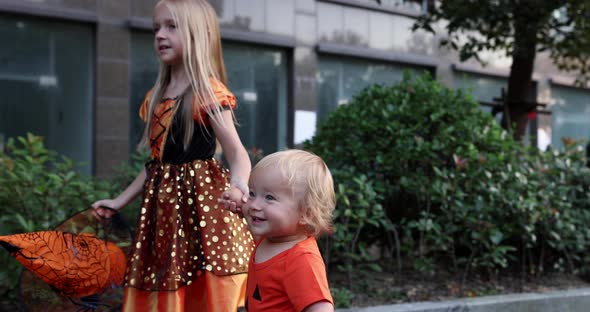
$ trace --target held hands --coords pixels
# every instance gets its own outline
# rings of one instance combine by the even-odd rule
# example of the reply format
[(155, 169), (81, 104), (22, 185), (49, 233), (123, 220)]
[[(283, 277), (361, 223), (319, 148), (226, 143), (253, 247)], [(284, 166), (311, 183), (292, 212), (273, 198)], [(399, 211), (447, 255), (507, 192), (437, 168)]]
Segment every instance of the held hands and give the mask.
[(247, 185), (240, 181), (236, 181), (232, 180), (231, 185), (221, 196), (217, 201), (222, 204), (225, 209), (235, 213), (241, 214), (243, 204), (247, 202), (249, 194), (249, 190)]
[(115, 200), (109, 199), (104, 199), (95, 202), (91, 206), (93, 209), (92, 213), (95, 218), (99, 219), (108, 219), (117, 213), (122, 208)]

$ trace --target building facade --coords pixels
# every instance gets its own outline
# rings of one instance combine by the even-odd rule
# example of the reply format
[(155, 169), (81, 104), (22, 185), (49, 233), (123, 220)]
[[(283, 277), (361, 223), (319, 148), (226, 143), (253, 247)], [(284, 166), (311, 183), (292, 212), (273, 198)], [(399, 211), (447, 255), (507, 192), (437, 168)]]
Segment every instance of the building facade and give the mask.
[[(209, 0), (219, 15), (229, 87), (238, 99), (237, 119), (240, 125), (238, 130), (246, 148), (260, 148), (265, 154), (298, 144), (312, 136), (317, 125), (336, 107), (347, 103), (356, 92), (373, 83), (394, 84), (407, 71), (418, 74), (428, 72), (449, 87), (469, 89), (484, 106), (501, 95), (501, 89), (506, 86), (510, 63), (508, 59), (496, 53), (481, 55), (488, 64), (485, 68), (475, 62), (460, 63), (456, 52), (442, 49), (438, 46), (439, 37), (419, 31), (410, 31), (415, 19), (426, 7), (415, 1), (385, 0), (379, 6), (373, 0)], [(0, 0), (0, 28), (4, 41), (0, 49), (0, 148), (6, 139), (29, 132), (44, 136), (48, 147), (84, 164), (82, 171), (104, 177), (111, 175), (115, 167), (129, 158), (139, 139), (143, 126), (137, 114), (139, 106), (156, 77), (158, 68), (152, 45), (151, 16), (156, 0)], [(534, 77), (536, 89), (530, 100), (548, 104), (531, 124), (531, 134), (536, 134), (535, 144), (543, 148), (548, 144), (560, 147), (562, 135), (584, 140), (590, 136), (590, 90), (574, 87), (574, 78), (558, 71), (544, 53), (537, 58)]]

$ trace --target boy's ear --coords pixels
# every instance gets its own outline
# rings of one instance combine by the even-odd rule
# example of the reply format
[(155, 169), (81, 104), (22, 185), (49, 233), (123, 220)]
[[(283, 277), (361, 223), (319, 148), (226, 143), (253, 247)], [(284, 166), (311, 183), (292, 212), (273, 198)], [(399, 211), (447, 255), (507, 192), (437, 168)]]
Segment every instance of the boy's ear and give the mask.
[(310, 210), (305, 207), (302, 207), (301, 210), (300, 217), (298, 223), (299, 225), (304, 226), (308, 225), (306, 218), (309, 211)]
[(308, 234), (313, 232), (314, 231), (314, 227), (308, 223), (306, 216), (303, 213), (300, 217), (298, 224), (301, 229), (304, 229), (305, 233)]

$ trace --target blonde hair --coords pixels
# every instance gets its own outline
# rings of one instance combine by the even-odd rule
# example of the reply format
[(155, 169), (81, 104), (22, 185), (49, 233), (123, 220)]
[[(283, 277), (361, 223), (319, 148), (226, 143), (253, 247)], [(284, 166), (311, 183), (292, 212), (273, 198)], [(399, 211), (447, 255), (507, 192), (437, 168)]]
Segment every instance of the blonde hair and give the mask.
[[(190, 83), (190, 88), (194, 97), (183, 95), (183, 102), (188, 99), (196, 101), (199, 110), (203, 108), (214, 122), (225, 125), (221, 113), (221, 109), (212, 84), (212, 80), (220, 81), (224, 84), (228, 84), (222, 54), (219, 25), (216, 13), (210, 4), (204, 0), (161, 0), (156, 5), (166, 5), (173, 18), (181, 37), (182, 47), (183, 66)], [(152, 118), (155, 107), (161, 100), (171, 78), (171, 67), (161, 62), (158, 77), (152, 89), (152, 95), (149, 101), (148, 121)], [(181, 118), (184, 131), (183, 143), (185, 150), (190, 142), (194, 132), (193, 111), (192, 102), (176, 106), (175, 110), (180, 106), (182, 106)], [(139, 147), (149, 148), (151, 130), (150, 121), (145, 127)], [(197, 114), (201, 123), (203, 122), (201, 114)]]
[(278, 168), (287, 181), (288, 185), (293, 188), (293, 191), (302, 193), (302, 199), (299, 205), (303, 215), (303, 219), (307, 226), (307, 235), (316, 235), (323, 233), (328, 233), (332, 232), (332, 215), (336, 203), (333, 180), (329, 169), (323, 160), (318, 156), (312, 153), (306, 151), (293, 149), (277, 152), (269, 155), (265, 157), (256, 164), (252, 172), (262, 168)]

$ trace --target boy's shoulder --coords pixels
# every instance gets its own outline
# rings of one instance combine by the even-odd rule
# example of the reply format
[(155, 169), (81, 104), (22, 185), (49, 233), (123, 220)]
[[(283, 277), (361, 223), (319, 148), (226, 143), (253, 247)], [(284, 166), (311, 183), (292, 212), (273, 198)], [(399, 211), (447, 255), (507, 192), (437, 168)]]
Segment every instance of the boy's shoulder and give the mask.
[(311, 236), (307, 238), (296, 244), (296, 246), (298, 246), (302, 249), (307, 250), (311, 250), (316, 251), (314, 250), (319, 250), (316, 239), (314, 236)]
[(290, 257), (298, 257), (306, 255), (321, 255), (315, 237), (308, 237), (308, 238), (294, 245), (289, 251)]
[[(289, 262), (294, 261), (301, 260), (301, 257), (306, 257), (310, 256), (312, 257), (319, 256), (321, 259), (321, 254), (318, 247), (315, 237), (309, 237), (297, 243), (296, 244), (279, 252), (273, 251), (274, 255), (270, 256), (269, 258), (273, 263), (284, 262)], [(262, 239), (256, 243), (256, 249), (255, 254), (259, 251), (265, 252), (269, 251), (268, 247), (267, 245), (265, 249), (265, 245), (260, 243), (264, 240)]]

